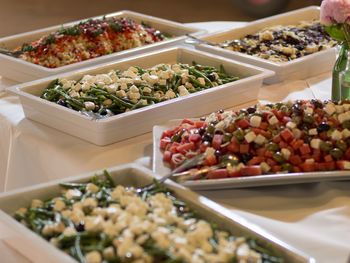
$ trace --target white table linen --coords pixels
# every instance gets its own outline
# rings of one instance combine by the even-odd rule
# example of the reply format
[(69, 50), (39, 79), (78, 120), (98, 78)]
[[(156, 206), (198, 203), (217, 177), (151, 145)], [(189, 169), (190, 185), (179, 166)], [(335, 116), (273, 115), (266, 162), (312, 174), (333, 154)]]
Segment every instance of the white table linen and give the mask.
[[(321, 183), (216, 191), (205, 191), (199, 193), (209, 197), (250, 221), (262, 227), (282, 240), (307, 254), (316, 258), (317, 262), (346, 262), (350, 251), (350, 182), (326, 182)], [(99, 147), (41, 124), (25, 119), (19, 100), (15, 96), (5, 93), (0, 93), (0, 191), (7, 190), (100, 169), (136, 160), (146, 166), (151, 168), (152, 150), (152, 134), (148, 133), (122, 142), (103, 147)], [(325, 74), (305, 80), (290, 81), (263, 87), (259, 93), (259, 102), (275, 102), (296, 99), (310, 99), (315, 98), (326, 99), (330, 98), (330, 74)], [(5, 243), (8, 229), (0, 222), (0, 250), (2, 254), (1, 262), (29, 262)], [(241, 24), (229, 22), (214, 22), (206, 23), (192, 24), (210, 31), (228, 29)], [(13, 83), (3, 78), (0, 83), (0, 89)]]

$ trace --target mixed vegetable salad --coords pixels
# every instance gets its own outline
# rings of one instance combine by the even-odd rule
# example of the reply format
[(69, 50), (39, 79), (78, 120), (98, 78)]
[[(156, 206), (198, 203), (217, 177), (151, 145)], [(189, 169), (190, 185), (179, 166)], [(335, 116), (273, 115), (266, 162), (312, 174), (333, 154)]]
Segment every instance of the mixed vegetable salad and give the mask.
[(173, 129), (164, 131), (160, 143), (160, 147), (163, 151), (163, 160), (173, 168), (178, 166), (187, 159), (199, 154), (203, 154), (205, 158), (193, 171), (207, 167), (217, 165), (218, 169), (213, 170), (195, 179), (214, 179), (245, 176), (252, 176), (276, 173), (290, 173), (320, 171), (350, 170), (350, 101), (344, 101), (338, 102), (314, 100), (298, 100), (293, 102), (259, 105), (238, 111), (219, 111), (197, 121), (183, 120), (181, 124)]
[(20, 50), (24, 53), (19, 58), (49, 68), (55, 68), (85, 60), (117, 52), (149, 44), (161, 41), (171, 37), (159, 31), (144, 23), (139, 23), (127, 17), (115, 18), (116, 17), (107, 18), (103, 17), (102, 19), (91, 19), (83, 21), (76, 25), (69, 27), (63, 27), (57, 31), (44, 36), (37, 40), (29, 44), (24, 44), (19, 48), (14, 51)]
[(13, 215), (16, 219), (57, 247), (70, 255), (80, 262), (92, 263), (107, 262), (165, 262), (169, 263), (182, 262), (203, 263), (208, 262), (284, 262), (281, 258), (275, 255), (272, 249), (262, 245), (256, 240), (251, 238), (235, 237), (225, 231), (219, 230), (215, 225), (202, 219), (183, 202), (175, 197), (172, 192), (160, 185), (147, 192), (139, 192), (134, 188), (115, 185), (110, 175), (105, 171), (104, 176), (94, 177), (87, 183), (65, 183), (61, 185), (63, 190), (61, 195), (44, 201), (35, 199), (28, 208), (21, 208)]
[(248, 35), (240, 39), (227, 40), (219, 44), (220, 47), (231, 50), (240, 52), (261, 58), (276, 62), (285, 62), (336, 46), (337, 42), (331, 38), (320, 23), (319, 21), (303, 21), (295, 25), (281, 25), (265, 28), (253, 34)]
[(41, 98), (51, 101), (63, 106), (79, 111), (91, 111), (101, 116), (109, 116), (118, 114), (157, 103), (211, 88), (237, 80), (238, 77), (227, 75), (223, 67), (219, 69), (209, 66), (203, 66), (195, 63), (191, 66), (187, 64), (176, 63), (178, 64), (159, 64), (149, 69), (145, 69), (138, 67), (129, 67), (126, 71), (112, 70), (106, 74), (90, 75), (86, 75), (79, 80), (60, 79), (54, 80), (43, 92)]

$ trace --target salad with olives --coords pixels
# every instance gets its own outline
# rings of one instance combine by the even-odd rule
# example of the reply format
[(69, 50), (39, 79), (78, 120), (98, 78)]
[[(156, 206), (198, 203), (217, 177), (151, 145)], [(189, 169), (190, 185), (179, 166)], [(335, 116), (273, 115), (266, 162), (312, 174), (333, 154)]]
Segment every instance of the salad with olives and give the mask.
[(186, 160), (200, 154), (204, 154), (204, 161), (192, 170), (193, 172), (216, 165), (217, 169), (209, 169), (207, 173), (202, 173), (194, 179), (214, 179), (247, 176), (256, 176), (264, 174), (344, 170), (350, 170), (350, 101), (341, 101), (299, 100), (292, 102), (258, 105), (237, 111), (221, 111), (213, 113), (208, 116), (195, 121), (185, 119), (179, 126), (163, 132), (160, 143), (164, 162), (174, 169)]

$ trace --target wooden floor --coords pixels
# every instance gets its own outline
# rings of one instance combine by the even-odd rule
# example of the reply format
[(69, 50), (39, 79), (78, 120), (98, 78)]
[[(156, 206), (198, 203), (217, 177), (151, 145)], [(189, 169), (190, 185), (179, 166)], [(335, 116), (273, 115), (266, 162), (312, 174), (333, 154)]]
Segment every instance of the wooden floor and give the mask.
[[(232, 2), (232, 0), (203, 0), (199, 1), (191, 0), (178, 0), (174, 1), (158, 0), (59, 0), (53, 1), (45, 0), (0, 0), (0, 37), (18, 33), (67, 22), (120, 10), (127, 9), (152, 15), (177, 21), (182, 22), (219, 21), (248, 21), (253, 19), (241, 12)], [(309, 5), (315, 4), (319, 5), (320, 0), (292, 0), (287, 9), (288, 10), (294, 9)]]

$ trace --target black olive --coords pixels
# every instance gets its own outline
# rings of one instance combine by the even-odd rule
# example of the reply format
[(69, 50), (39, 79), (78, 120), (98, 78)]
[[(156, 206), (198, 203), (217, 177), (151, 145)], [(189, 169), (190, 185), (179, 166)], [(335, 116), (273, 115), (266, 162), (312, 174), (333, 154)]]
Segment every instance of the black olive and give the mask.
[(241, 157), (242, 162), (245, 164), (247, 164), (250, 159), (251, 161), (252, 157), (250, 154), (246, 153), (247, 154), (242, 154)]
[(107, 109), (103, 109), (100, 111), (100, 115), (104, 116), (108, 114)]
[(215, 130), (215, 134), (218, 134), (223, 135), (225, 133), (221, 130)]
[(225, 112), (223, 111), (225, 110), (221, 109), (217, 112), (220, 113), (221, 113), (221, 114)]
[(202, 137), (203, 141), (206, 141), (211, 142), (213, 138), (211, 134), (207, 133), (205, 135), (204, 133), (203, 139)]
[(205, 133), (206, 129), (202, 127), (200, 128), (199, 128), (198, 132), (201, 136)]
[(248, 109), (247, 107), (247, 112), (250, 114), (252, 114), (256, 112), (256, 108), (254, 107), (249, 107)]
[(301, 108), (300, 104), (293, 104), (292, 109), (293, 113), (298, 116), (302, 115), (303, 114), (303, 110)]
[(207, 75), (208, 79), (211, 81), (215, 81), (216, 79), (216, 77), (214, 73), (211, 73)]
[(86, 229), (85, 228), (84, 222), (81, 222), (77, 225), (76, 225), (75, 229), (76, 227), (76, 231), (81, 232), (82, 232)]
[(57, 105), (58, 104), (62, 106), (66, 106), (65, 107), (67, 106), (66, 102), (62, 99), (60, 99), (57, 101)]
[(316, 108), (323, 108), (323, 105), (321, 101), (314, 99), (312, 99), (311, 102), (315, 107)]
[(206, 117), (200, 117), (200, 121), (205, 121), (206, 119)]
[(318, 133), (324, 132), (329, 130), (331, 128), (330, 125), (325, 122), (321, 122), (318, 126), (317, 129)]
[(210, 146), (211, 142), (210, 144), (210, 141), (203, 140), (203, 145), (206, 146)]
[(215, 150), (215, 154), (214, 152), (215, 156), (220, 157), (222, 154), (223, 153), (219, 150)]

